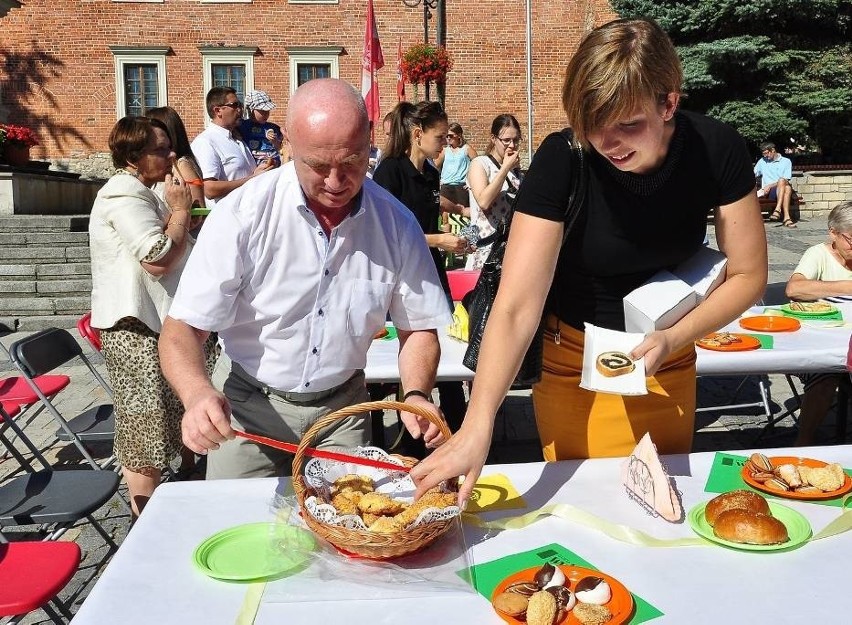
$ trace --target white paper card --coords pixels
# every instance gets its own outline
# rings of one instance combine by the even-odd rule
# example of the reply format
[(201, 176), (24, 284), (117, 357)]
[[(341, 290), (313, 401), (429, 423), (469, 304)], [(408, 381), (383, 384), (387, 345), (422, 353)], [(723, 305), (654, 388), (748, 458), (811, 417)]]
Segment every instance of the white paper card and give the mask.
[(597, 357), (604, 352), (617, 351), (627, 354), (644, 340), (644, 335), (640, 333), (626, 333), (602, 328), (586, 323), (584, 344), (583, 367), (581, 376), (580, 387), (592, 391), (611, 393), (623, 395), (644, 395), (648, 393), (646, 382), (644, 359), (634, 360), (635, 368), (631, 372), (613, 377), (607, 377), (599, 372), (596, 365)]

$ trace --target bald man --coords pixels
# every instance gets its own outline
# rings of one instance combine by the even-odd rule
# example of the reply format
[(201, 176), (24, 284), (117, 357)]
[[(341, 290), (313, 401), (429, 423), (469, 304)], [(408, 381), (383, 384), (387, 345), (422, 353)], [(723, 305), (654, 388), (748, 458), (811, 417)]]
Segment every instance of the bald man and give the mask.
[[(229, 194), (211, 214), (187, 264), (161, 335), (159, 347), (163, 371), (184, 405), (183, 440), (191, 450), (208, 455), (207, 479), (275, 476), (289, 473), (292, 456), (236, 437), (235, 428), (296, 444), (319, 416), (368, 399), (363, 370), (369, 345), (389, 313), (399, 333), (399, 374), (409, 402), (420, 404), (439, 416), (441, 412), (429, 402), (440, 354), (436, 328), (450, 322), (447, 304), (419, 226), (410, 211), (366, 177), (370, 144), (367, 113), (362, 96), (350, 84), (330, 78), (307, 81), (291, 98), (285, 128), (293, 161), (270, 173), (256, 178)], [(318, 447), (352, 447), (369, 443), (368, 420), (353, 416), (334, 425), (313, 443)], [(406, 412), (401, 416), (408, 430), (432, 447), (443, 442), (435, 424)], [(211, 381), (206, 377), (201, 346), (210, 332), (218, 332), (223, 351)]]

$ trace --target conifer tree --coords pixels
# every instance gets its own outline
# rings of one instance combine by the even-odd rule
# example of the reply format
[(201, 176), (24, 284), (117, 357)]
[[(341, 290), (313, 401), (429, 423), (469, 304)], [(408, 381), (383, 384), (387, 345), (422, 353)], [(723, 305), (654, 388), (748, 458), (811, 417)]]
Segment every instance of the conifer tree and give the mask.
[(611, 0), (612, 8), (623, 17), (650, 17), (657, 21), (670, 36), (677, 47), (684, 66), (684, 108), (708, 114), (735, 126), (755, 150), (760, 141), (773, 140), (781, 150), (820, 154), (813, 160), (852, 163), (852, 0)]

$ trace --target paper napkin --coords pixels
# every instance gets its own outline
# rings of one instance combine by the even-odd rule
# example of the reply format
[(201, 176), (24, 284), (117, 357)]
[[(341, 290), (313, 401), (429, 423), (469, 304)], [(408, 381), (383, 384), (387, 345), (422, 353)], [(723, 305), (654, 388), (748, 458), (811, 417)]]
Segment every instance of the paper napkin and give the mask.
[(647, 392), (644, 359), (634, 360), (635, 368), (631, 372), (613, 377), (604, 376), (597, 369), (596, 365), (597, 357), (604, 352), (617, 351), (627, 354), (644, 340), (644, 335), (640, 333), (625, 333), (597, 327), (591, 324), (585, 323), (585, 338), (582, 373), (580, 387), (588, 390), (625, 395), (645, 395)]

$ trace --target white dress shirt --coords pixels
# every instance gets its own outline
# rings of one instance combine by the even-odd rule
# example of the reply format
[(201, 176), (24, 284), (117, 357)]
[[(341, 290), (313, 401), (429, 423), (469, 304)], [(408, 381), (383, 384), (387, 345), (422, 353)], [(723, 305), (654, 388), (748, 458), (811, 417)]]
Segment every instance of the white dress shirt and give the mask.
[(199, 329), (218, 332), (226, 354), (262, 383), (284, 391), (315, 392), (338, 386), (366, 365), (366, 354), (376, 332), (384, 326), (388, 311), (396, 327), (407, 331), (438, 328), (450, 322), (450, 311), (422, 232), (412, 213), (372, 180), (365, 180), (359, 207), (326, 236), (313, 212), (307, 208), (292, 162), (256, 178), (228, 195), (208, 218), (184, 273), (169, 315)]
[[(212, 123), (192, 141), (191, 146), (193, 154), (201, 169), (203, 179), (213, 178), (217, 180), (230, 181), (241, 179), (251, 175), (256, 167), (256, 162), (247, 146), (239, 139), (234, 136), (231, 131)], [(211, 209), (215, 207), (217, 201), (206, 198), (206, 208)]]

